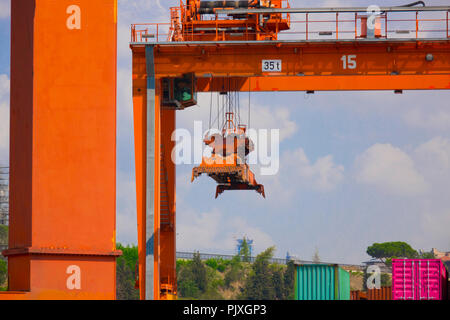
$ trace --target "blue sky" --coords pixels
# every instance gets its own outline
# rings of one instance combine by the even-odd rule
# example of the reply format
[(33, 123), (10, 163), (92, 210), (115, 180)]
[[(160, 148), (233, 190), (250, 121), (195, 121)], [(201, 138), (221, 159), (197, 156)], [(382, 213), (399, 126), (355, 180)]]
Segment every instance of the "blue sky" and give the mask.
[[(401, 96), (390, 92), (319, 92), (307, 96), (303, 92), (251, 94), (252, 126), (259, 128), (279, 128), (281, 133), (279, 173), (275, 176), (260, 176), (256, 167), (257, 181), (265, 185), (266, 199), (251, 191), (226, 192), (214, 200), (215, 181), (203, 176), (191, 184), (190, 176), (193, 165), (181, 165), (177, 167), (177, 250), (231, 254), (235, 252), (235, 239), (245, 235), (253, 239), (256, 253), (272, 245), (276, 246), (276, 256), (284, 257), (287, 251), (303, 259), (310, 260), (316, 247), (322, 260), (345, 263), (358, 263), (369, 258), (365, 253), (366, 247), (374, 242), (393, 241), (406, 241), (415, 248), (429, 250), (434, 247), (440, 250), (450, 250), (450, 236), (448, 230), (450, 223), (450, 91), (405, 91)], [(136, 225), (134, 155), (131, 91), (131, 52), (128, 45), (130, 24), (134, 22), (169, 22), (168, 7), (178, 4), (177, 0), (164, 1), (152, 0), (119, 1), (118, 44), (117, 219), (118, 241), (136, 244)], [(9, 39), (10, 30), (9, 1), (0, 0), (0, 113), (0, 163), (6, 163), (8, 158), (9, 102)], [(209, 120), (209, 94), (199, 96), (199, 105), (177, 113), (177, 127), (192, 130), (194, 120), (203, 121), (205, 127)], [(346, 6), (369, 6), (373, 1), (291, 1), (291, 7)], [(401, 5), (404, 1), (377, 1), (378, 5)], [(427, 5), (445, 5), (445, 1), (427, 1)], [(244, 94), (241, 98), (242, 106), (247, 106), (248, 98)]]

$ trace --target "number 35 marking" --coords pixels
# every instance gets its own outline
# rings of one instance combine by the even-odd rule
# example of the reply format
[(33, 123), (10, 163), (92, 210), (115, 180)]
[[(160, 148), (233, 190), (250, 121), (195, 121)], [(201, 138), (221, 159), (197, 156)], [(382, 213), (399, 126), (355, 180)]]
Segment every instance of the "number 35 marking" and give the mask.
[(281, 72), (282, 70), (282, 60), (262, 60), (262, 71), (265, 72)]
[(344, 70), (349, 69), (356, 69), (357, 65), (356, 58), (358, 57), (355, 55), (343, 55), (341, 59), (343, 63), (343, 68)]

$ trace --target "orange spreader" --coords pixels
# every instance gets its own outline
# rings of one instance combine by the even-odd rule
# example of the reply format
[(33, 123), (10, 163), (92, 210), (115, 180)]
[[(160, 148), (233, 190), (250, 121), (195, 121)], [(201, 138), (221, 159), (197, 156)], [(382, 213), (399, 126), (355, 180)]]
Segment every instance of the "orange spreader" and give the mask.
[(202, 163), (198, 166), (193, 168), (191, 182), (197, 177), (204, 173), (213, 179), (218, 183), (215, 198), (226, 190), (255, 190), (265, 198), (264, 186), (256, 182), (255, 176), (246, 162), (246, 156), (255, 149), (252, 140), (246, 134), (246, 127), (241, 125), (237, 126), (234, 123), (234, 112), (227, 112), (225, 124), (221, 134), (218, 133), (206, 136), (203, 142), (213, 149), (211, 157), (202, 157)]

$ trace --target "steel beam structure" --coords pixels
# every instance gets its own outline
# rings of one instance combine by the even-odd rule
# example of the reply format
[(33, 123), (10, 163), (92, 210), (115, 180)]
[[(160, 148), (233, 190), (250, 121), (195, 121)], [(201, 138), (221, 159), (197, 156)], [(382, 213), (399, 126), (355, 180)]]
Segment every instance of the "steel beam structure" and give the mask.
[(146, 165), (146, 244), (146, 264), (145, 271), (146, 287), (145, 295), (148, 300), (153, 300), (155, 292), (158, 292), (158, 287), (153, 288), (154, 278), (158, 279), (158, 268), (155, 268), (154, 263), (155, 263), (154, 254), (158, 255), (158, 249), (155, 253), (155, 239), (158, 245), (158, 230), (159, 232), (158, 219), (155, 224), (155, 217), (154, 210), (157, 205), (158, 197), (153, 197), (153, 195), (158, 193), (159, 183), (155, 183), (155, 174), (158, 170), (157, 166), (158, 157), (155, 157), (158, 146), (156, 142), (158, 138), (156, 130), (156, 123), (158, 110), (155, 101), (155, 82), (154, 49), (152, 45), (146, 46), (147, 80), (147, 141), (146, 156), (147, 160)]
[[(257, 41), (245, 43), (227, 43), (201, 44), (180, 42), (169, 44), (155, 44), (156, 77), (179, 76), (184, 73), (193, 72), (198, 77), (197, 88), (199, 92), (218, 91), (225, 89), (240, 91), (278, 91), (365, 90), (411, 90), (450, 89), (450, 40), (402, 40), (354, 41), (286, 42), (258, 43)], [(280, 61), (280, 69), (272, 71), (263, 69), (263, 61)], [(139, 44), (132, 45), (134, 55), (143, 51), (143, 46)], [(231, 77), (234, 81), (223, 81)]]
[(147, 45), (142, 55), (133, 55), (133, 91), (136, 175), (137, 218), (138, 224), (139, 270), (139, 288), (141, 298), (149, 300), (158, 299), (171, 299), (176, 295), (175, 242), (175, 166), (171, 160), (171, 152), (175, 143), (171, 139), (171, 134), (175, 128), (175, 110), (161, 109), (161, 80), (155, 78), (154, 51), (154, 46)]
[(116, 299), (116, 257), (122, 253), (116, 249), (116, 96), (117, 1), (89, 0), (72, 1), (68, 0), (23, 0), (11, 2), (11, 92), (10, 161), (10, 216), (9, 249), (2, 253), (8, 258), (8, 292), (0, 292), (0, 299)]
[[(368, 7), (328, 7), (326, 8), (255, 8), (245, 9), (241, 8), (237, 9), (225, 9), (219, 8), (215, 9), (215, 13), (220, 14), (225, 14), (229, 15), (238, 14), (265, 14), (288, 13), (292, 14), (297, 13), (345, 13), (364, 12), (368, 12)], [(400, 6), (392, 6), (388, 7), (379, 7), (380, 12), (427, 12), (446, 11), (450, 10), (450, 6), (428, 6), (422, 7), (412, 6), (408, 7)]]
[[(191, 71), (197, 76), (197, 92), (249, 91), (253, 92), (294, 91), (389, 90), (450, 90), (450, 39), (419, 40), (413, 39), (395, 40), (379, 39), (374, 40), (324, 41), (253, 41), (193, 42), (131, 43), (133, 58), (133, 100), (134, 108), (138, 226), (140, 258), (140, 280), (141, 298), (151, 299), (151, 289), (147, 290), (144, 286), (153, 286), (153, 299), (166, 299), (176, 296), (175, 260), (175, 168), (170, 156), (174, 143), (169, 138), (175, 127), (175, 111), (160, 108), (161, 79), (165, 77), (177, 77)], [(151, 212), (151, 205), (146, 207), (146, 200), (153, 204), (154, 244), (153, 283), (143, 278), (147, 276), (145, 262), (145, 251), (146, 245), (145, 224), (152, 217), (144, 212)], [(164, 212), (163, 193), (167, 193), (170, 226), (162, 226)], [(155, 76), (155, 98), (148, 98), (148, 79)], [(146, 112), (154, 112), (155, 128), (148, 127)], [(265, 60), (280, 64), (273, 70), (267, 70)], [(161, 154), (161, 161), (148, 162), (148, 152), (153, 153), (155, 160)], [(153, 166), (152, 176), (145, 170), (145, 166)], [(155, 145), (148, 145), (145, 139), (154, 139)], [(168, 175), (166, 188), (162, 178)], [(147, 188), (153, 182), (153, 193)], [(153, 58), (153, 69), (149, 64)]]

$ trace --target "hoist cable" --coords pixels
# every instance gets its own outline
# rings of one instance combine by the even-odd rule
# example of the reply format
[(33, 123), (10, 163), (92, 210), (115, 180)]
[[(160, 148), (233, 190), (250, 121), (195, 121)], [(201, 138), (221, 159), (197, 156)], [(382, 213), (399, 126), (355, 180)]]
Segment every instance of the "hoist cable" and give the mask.
[(248, 90), (249, 95), (248, 102), (249, 100), (248, 111), (248, 129), (250, 129), (250, 117), (251, 111), (250, 113), (251, 105), (251, 83), (250, 85), (251, 80), (252, 79), (248, 78), (249, 82), (249, 92)]
[(213, 97), (213, 92), (211, 91), (210, 105), (209, 120), (209, 125), (208, 129), (209, 131), (212, 127), (212, 113)]

